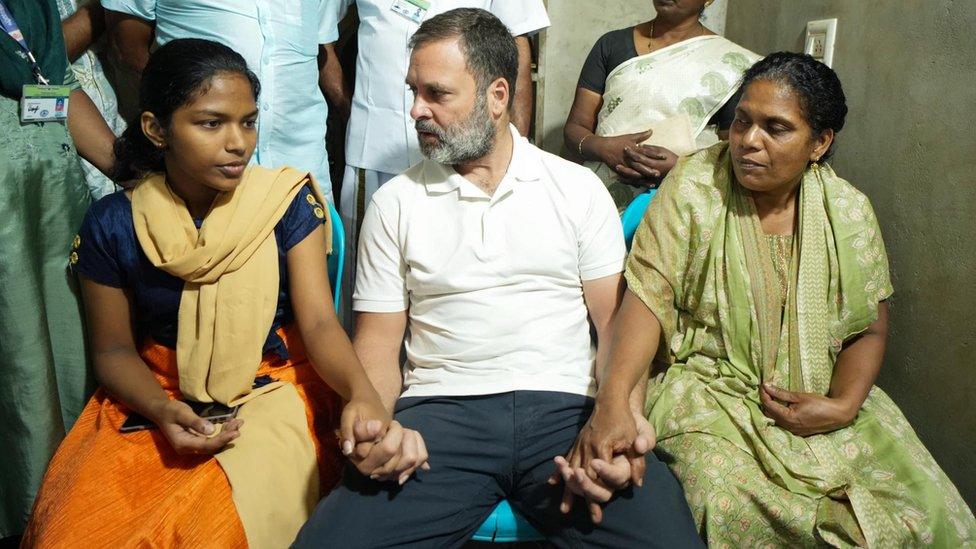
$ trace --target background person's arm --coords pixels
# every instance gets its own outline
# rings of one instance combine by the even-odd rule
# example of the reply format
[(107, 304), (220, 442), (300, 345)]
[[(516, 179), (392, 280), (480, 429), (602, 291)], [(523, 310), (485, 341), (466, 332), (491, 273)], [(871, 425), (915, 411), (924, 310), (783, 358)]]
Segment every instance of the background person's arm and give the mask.
[(516, 45), (518, 50), (518, 72), (511, 120), (522, 136), (528, 136), (534, 111), (534, 92), (532, 83), (531, 72), (532, 57), (530, 40), (527, 36), (523, 35), (515, 38)]
[(331, 106), (339, 115), (343, 121), (348, 121), (350, 115), (352, 91), (345, 79), (343, 70), (335, 49), (335, 43), (320, 45), (318, 61), (319, 67), (319, 86), (323, 94)]
[(72, 14), (62, 22), (62, 31), (69, 61), (74, 63), (101, 35), (105, 29), (104, 12), (99, 1), (95, 0), (82, 5)]
[(110, 176), (115, 160), (113, 151), (115, 136), (94, 104), (84, 90), (76, 89), (71, 92), (69, 102), (67, 126), (73, 142), (80, 156), (92, 164), (103, 173)]
[(150, 52), (154, 39), (154, 24), (150, 21), (116, 11), (105, 10), (105, 19), (108, 32), (109, 48), (110, 57), (118, 64), (125, 67), (139, 76), (148, 61)]
[(641, 152), (645, 147), (639, 145), (653, 134), (651, 130), (625, 135), (602, 137), (595, 134), (598, 115), (603, 103), (602, 95), (583, 87), (577, 87), (576, 95), (564, 128), (564, 141), (566, 148), (581, 160), (595, 160), (604, 163), (622, 177), (623, 181), (645, 186), (647, 181), (657, 181), (666, 174), (656, 155), (654, 159), (649, 159)]

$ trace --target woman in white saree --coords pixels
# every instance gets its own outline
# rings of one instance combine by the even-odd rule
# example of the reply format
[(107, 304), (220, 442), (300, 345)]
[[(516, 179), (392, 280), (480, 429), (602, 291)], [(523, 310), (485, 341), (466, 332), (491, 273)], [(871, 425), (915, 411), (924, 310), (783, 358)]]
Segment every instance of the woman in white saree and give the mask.
[(636, 194), (659, 183), (679, 158), (709, 146), (720, 140), (731, 121), (735, 95), (742, 73), (760, 57), (714, 33), (700, 23), (699, 16), (712, 0), (654, 0), (655, 19), (638, 25), (606, 33), (595, 45), (583, 67), (574, 102), (564, 129), (566, 145), (588, 163), (607, 185), (619, 208), (624, 208)]

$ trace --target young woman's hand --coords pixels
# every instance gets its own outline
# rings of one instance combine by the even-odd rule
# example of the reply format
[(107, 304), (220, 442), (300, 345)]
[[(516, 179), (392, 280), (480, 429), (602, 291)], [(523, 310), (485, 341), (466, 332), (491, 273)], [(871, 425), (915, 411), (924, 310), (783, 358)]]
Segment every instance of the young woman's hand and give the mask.
[(833, 431), (848, 426), (858, 414), (848, 404), (838, 399), (818, 394), (789, 391), (764, 383), (760, 388), (760, 397), (765, 415), (773, 419), (777, 425), (799, 436), (806, 436)]
[(240, 436), (240, 428), (244, 422), (240, 419), (232, 419), (222, 424), (219, 434), (213, 435), (218, 427), (213, 423), (202, 418), (195, 414), (187, 403), (177, 400), (169, 400), (159, 404), (153, 416), (154, 421), (177, 453), (182, 455), (191, 454), (213, 454), (220, 450), (229, 443)]
[(370, 395), (364, 396), (354, 396), (343, 409), (340, 420), (340, 446), (343, 454), (352, 460), (354, 451), (361, 444), (367, 444), (379, 441), (386, 433), (392, 418), (390, 412), (383, 406), (375, 392)]

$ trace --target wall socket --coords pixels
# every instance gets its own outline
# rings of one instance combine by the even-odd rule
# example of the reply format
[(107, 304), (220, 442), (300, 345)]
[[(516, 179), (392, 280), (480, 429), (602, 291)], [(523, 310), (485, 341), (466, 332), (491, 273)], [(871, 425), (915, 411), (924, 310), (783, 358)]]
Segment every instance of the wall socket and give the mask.
[(806, 26), (806, 34), (804, 52), (827, 65), (832, 66), (835, 37), (836, 33), (837, 19), (831, 19), (812, 21), (808, 22)]

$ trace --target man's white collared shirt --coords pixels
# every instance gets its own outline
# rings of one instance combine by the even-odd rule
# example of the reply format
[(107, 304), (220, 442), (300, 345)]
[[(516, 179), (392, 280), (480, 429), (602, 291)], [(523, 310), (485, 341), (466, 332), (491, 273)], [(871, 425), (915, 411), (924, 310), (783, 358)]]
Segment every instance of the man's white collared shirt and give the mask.
[(542, 151), (531, 144), (510, 127), (515, 143), (509, 170), (491, 197), (450, 167), (426, 159), (377, 190), (364, 218), (360, 237), (358, 271), (352, 308), (362, 312), (408, 312), (407, 360), (403, 396), (447, 396), (493, 394), (516, 390), (558, 391), (593, 396), (596, 387), (593, 370), (595, 355), (581, 283), (622, 272), (626, 254), (618, 212), (603, 184), (590, 170)]

